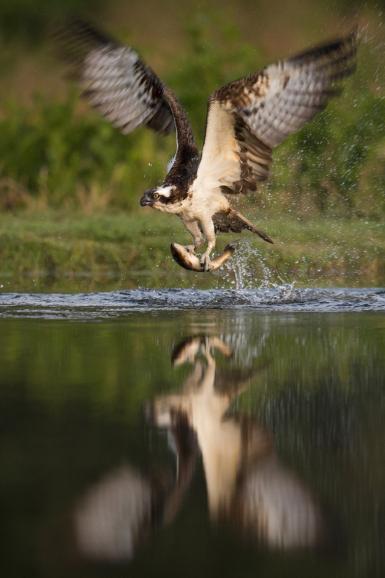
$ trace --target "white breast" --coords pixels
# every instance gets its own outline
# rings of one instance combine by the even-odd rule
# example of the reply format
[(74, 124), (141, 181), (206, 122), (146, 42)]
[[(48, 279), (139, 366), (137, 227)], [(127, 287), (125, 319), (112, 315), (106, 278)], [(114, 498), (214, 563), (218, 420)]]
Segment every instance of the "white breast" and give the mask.
[(200, 179), (196, 179), (193, 183), (191, 189), (192, 193), (191, 198), (191, 209), (195, 214), (206, 218), (213, 216), (216, 212), (227, 210), (230, 206), (228, 200), (223, 194), (218, 186), (205, 186)]

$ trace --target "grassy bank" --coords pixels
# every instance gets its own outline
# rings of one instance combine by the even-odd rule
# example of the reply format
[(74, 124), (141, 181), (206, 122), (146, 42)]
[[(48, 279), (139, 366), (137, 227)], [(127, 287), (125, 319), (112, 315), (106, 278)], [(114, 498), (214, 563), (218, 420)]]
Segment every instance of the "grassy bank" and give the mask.
[[(178, 220), (152, 212), (125, 214), (121, 213), (99, 214), (87, 217), (82, 215), (57, 212), (51, 212), (43, 217), (27, 213), (12, 215), (0, 214), (0, 282), (2, 291), (40, 286), (50, 281), (56, 288), (85, 289), (146, 285), (211, 286), (223, 282), (223, 276), (204, 275), (185, 272), (174, 263), (168, 248), (171, 241), (188, 242), (188, 237)], [(292, 218), (274, 218), (263, 220), (254, 217), (254, 221), (263, 226), (276, 241), (272, 247), (249, 234), (220, 237), (219, 249), (230, 240), (239, 239), (238, 249), (232, 265), (237, 272), (243, 274), (247, 283), (254, 286), (260, 282), (296, 282), (303, 285), (328, 284), (382, 285), (385, 280), (385, 225), (376, 222), (330, 220), (299, 221)], [(230, 284), (234, 272), (225, 273)]]

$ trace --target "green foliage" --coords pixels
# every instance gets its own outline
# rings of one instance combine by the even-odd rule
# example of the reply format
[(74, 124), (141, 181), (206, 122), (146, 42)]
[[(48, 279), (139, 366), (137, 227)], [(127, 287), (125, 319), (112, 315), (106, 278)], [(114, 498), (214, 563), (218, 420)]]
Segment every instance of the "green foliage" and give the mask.
[[(87, 212), (112, 207), (132, 209), (142, 191), (163, 179), (167, 161), (174, 153), (174, 137), (162, 138), (143, 128), (126, 138), (93, 112), (79, 110), (78, 95), (72, 93), (62, 102), (51, 102), (39, 96), (30, 107), (9, 105), (0, 123), (0, 207), (7, 208), (30, 205), (77, 208)], [(271, 213), (291, 212), (301, 216), (322, 214), (347, 217), (357, 216), (379, 220), (385, 212), (385, 175), (383, 159), (385, 148), (385, 100), (382, 94), (383, 86), (374, 74), (381, 58), (372, 47), (362, 44), (358, 69), (353, 78), (348, 80), (342, 96), (334, 101), (316, 120), (288, 140), (275, 154), (271, 184), (260, 189), (256, 202)], [(187, 45), (166, 76), (166, 81), (174, 89), (189, 112), (198, 140), (202, 142), (208, 96), (216, 87), (260, 68), (264, 61), (253, 47), (241, 41), (235, 29), (208, 12), (191, 18), (187, 30)]]
[[(247, 75), (253, 70), (257, 70), (263, 66), (263, 61), (261, 56), (252, 46), (242, 43), (238, 31), (227, 23), (199, 13), (189, 24), (187, 30), (187, 52), (182, 57), (168, 76), (167, 80), (177, 93), (179, 98), (188, 111), (196, 134), (203, 141), (208, 98), (215, 89), (237, 78)], [(214, 21), (217, 25), (216, 30), (213, 25)]]
[(0, 37), (6, 40), (15, 39), (19, 39), (32, 43), (41, 40), (51, 21), (61, 15), (74, 10), (78, 11), (87, 8), (91, 8), (95, 9), (100, 4), (99, 0), (3, 0), (0, 4)]
[[(8, 114), (0, 123), (0, 159), (1, 175), (18, 183), (34, 197), (45, 196), (47, 203), (53, 206), (81, 206), (86, 210), (90, 201), (93, 208), (103, 208), (106, 204), (117, 205), (126, 208), (137, 202), (138, 191), (145, 188), (149, 174), (153, 180), (160, 179), (167, 154), (161, 163), (162, 149), (166, 146), (144, 130), (126, 138), (93, 114), (79, 116), (76, 112), (75, 100), (71, 96), (65, 103), (48, 103), (40, 98), (35, 100), (33, 108), (10, 108)], [(150, 166), (155, 158), (155, 166)], [(131, 195), (133, 188), (136, 195)]]

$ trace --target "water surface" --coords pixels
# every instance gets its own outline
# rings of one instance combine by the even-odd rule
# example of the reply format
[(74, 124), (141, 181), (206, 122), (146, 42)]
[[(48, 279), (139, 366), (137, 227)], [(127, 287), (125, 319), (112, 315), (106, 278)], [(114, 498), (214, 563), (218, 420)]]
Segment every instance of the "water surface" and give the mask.
[(38, 317), (105, 317), (109, 318), (133, 311), (147, 312), (152, 311), (194, 310), (234, 310), (247, 309), (257, 311), (296, 311), (317, 312), (348, 311), (385, 311), (385, 288), (297, 288), (291, 284), (267, 288), (234, 290), (230, 289), (205, 290), (189, 289), (138, 289), (121, 291), (86, 293), (0, 293), (0, 317), (34, 316)]
[(284, 289), (239, 294), (234, 306), (233, 292), (127, 292), (86, 295), (1, 295), (0, 304), (0, 381), (1, 475), (0, 492), (2, 538), (0, 563), (3, 576), (145, 577), (157, 576), (252, 577), (372, 577), (384, 575), (385, 469), (383, 455), (385, 436), (385, 335), (384, 294), (381, 290), (345, 290), (293, 293), (285, 300)]

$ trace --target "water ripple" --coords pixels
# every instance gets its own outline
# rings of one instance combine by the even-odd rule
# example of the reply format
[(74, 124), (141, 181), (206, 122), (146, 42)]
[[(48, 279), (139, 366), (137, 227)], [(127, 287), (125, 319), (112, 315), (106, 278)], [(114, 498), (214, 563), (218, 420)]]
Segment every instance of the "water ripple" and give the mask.
[(202, 309), (217, 309), (221, 310), (234, 309), (249, 309), (262, 311), (301, 312), (383, 311), (385, 311), (385, 289), (340, 289), (294, 288), (290, 285), (271, 288), (234, 290), (198, 290), (192, 289), (138, 290), (76, 294), (48, 294), (6, 293), (0, 294), (0, 317), (35, 317), (52, 318), (115, 317), (131, 311), (163, 311)]

